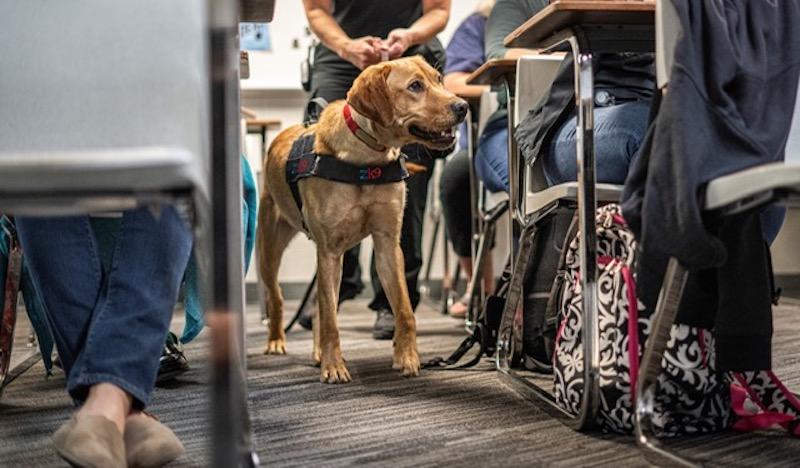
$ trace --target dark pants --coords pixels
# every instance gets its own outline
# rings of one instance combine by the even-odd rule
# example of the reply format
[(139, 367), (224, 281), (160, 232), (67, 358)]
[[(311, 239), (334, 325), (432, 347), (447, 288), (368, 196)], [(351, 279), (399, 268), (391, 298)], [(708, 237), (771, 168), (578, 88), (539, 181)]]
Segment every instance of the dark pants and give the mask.
[[(422, 242), (423, 219), (426, 206), (428, 185), (433, 167), (433, 160), (428, 149), (420, 145), (410, 145), (403, 148), (403, 152), (407, 155), (409, 161), (425, 166), (427, 170), (423, 173), (411, 176), (406, 182), (408, 188), (401, 235), (401, 246), (405, 262), (405, 275), (412, 308), (416, 308), (419, 302), (418, 277), (423, 263)], [(356, 77), (349, 70), (337, 70), (315, 69), (312, 79), (311, 98), (321, 97), (330, 102), (346, 98), (347, 93)], [(343, 271), (340, 289), (340, 302), (357, 296), (363, 289), (359, 259), (360, 244), (344, 254)], [(373, 254), (371, 269), (371, 278), (375, 296), (369, 306), (373, 311), (391, 307), (377, 276)]]
[[(769, 248), (762, 231), (762, 222), (758, 213), (746, 213), (724, 218), (714, 231), (725, 244), (727, 251), (727, 258), (724, 264), (717, 268), (690, 272), (678, 313), (677, 322), (713, 330), (716, 341), (716, 363), (719, 371), (742, 371), (771, 369), (772, 312), (771, 307), (774, 286), (772, 281)], [(654, 310), (666, 265), (666, 259), (654, 259), (647, 255), (645, 250), (640, 260), (638, 287), (639, 297), (650, 310)]]
[(441, 191), (440, 195), (447, 236), (451, 240), (455, 253), (460, 257), (471, 257), (472, 230), (472, 216), (470, 202), (469, 158), (466, 150), (461, 150), (448, 160), (443, 170), (440, 185)]

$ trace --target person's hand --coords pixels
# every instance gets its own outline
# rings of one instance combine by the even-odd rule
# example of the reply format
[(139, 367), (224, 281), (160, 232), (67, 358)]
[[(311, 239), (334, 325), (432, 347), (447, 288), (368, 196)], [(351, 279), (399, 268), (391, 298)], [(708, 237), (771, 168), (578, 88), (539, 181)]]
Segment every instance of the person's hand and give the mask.
[(412, 34), (410, 30), (405, 28), (399, 28), (391, 31), (385, 41), (383, 41), (384, 46), (388, 49), (388, 55), (390, 59), (400, 58), (413, 43)]
[(370, 36), (367, 36), (355, 39), (349, 39), (344, 45), (339, 53), (340, 57), (350, 62), (358, 68), (362, 70), (373, 64), (377, 63), (381, 60), (380, 49), (380, 39)]

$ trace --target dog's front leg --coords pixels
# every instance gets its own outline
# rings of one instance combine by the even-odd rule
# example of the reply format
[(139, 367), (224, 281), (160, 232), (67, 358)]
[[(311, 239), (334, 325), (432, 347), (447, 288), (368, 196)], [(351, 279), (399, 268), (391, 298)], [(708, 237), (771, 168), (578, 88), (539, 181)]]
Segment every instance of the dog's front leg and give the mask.
[(321, 357), (320, 381), (324, 383), (345, 383), (350, 381), (351, 377), (345, 365), (341, 350), (337, 322), (337, 310), (339, 288), (342, 271), (342, 256), (324, 252), (319, 249), (318, 256), (318, 311), (319, 317), (318, 322)]
[(373, 237), (375, 248), (376, 268), (395, 317), (395, 327), (393, 369), (402, 369), (402, 374), (407, 377), (419, 375), (420, 365), (416, 341), (416, 327), (415, 318), (411, 306), (404, 274), (404, 261), (402, 251), (399, 244), (399, 237), (381, 233), (375, 233)]

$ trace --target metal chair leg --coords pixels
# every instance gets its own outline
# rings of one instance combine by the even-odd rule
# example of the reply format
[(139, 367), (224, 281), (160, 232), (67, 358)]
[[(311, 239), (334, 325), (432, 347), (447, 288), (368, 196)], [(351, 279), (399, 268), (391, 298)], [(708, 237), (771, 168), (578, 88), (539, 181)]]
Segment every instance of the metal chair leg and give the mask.
[(430, 299), (430, 295), (432, 290), (431, 285), (431, 275), (433, 260), (441, 226), (442, 216), (438, 215), (433, 217), (434, 224), (427, 257), (425, 264), (425, 270), (420, 287), (420, 294), (424, 297)]
[(663, 357), (678, 310), (688, 275), (688, 271), (674, 258), (670, 258), (663, 283), (652, 320), (651, 332), (645, 347), (635, 390), (635, 433), (637, 445), (643, 449), (646, 457), (653, 463), (660, 465), (699, 466), (669, 451), (658, 443), (653, 426), (655, 399), (658, 392), (658, 377), (661, 371)]
[(459, 264), (456, 261), (456, 270), (454, 274), (451, 274), (450, 267), (450, 255), (449, 240), (446, 229), (443, 232), (442, 253), (443, 269), (440, 292), (440, 310), (443, 315), (447, 315), (452, 304), (452, 293), (457, 286), (457, 279), (453, 276), (457, 277)]

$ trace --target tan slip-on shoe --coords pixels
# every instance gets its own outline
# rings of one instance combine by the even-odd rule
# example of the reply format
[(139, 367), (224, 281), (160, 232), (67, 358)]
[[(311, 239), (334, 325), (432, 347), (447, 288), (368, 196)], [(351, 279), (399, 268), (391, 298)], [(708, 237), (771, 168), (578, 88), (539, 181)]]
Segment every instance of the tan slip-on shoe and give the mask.
[(155, 467), (161, 467), (183, 455), (186, 449), (171, 429), (159, 422), (156, 417), (145, 412), (141, 412), (130, 416), (126, 420), (124, 442), (128, 467), (132, 468)]
[(126, 468), (125, 448), (122, 436), (114, 423), (107, 418), (100, 416), (86, 416), (79, 419), (73, 416), (70, 420), (63, 424), (52, 436), (52, 440), (58, 454), (73, 466), (89, 468)]

